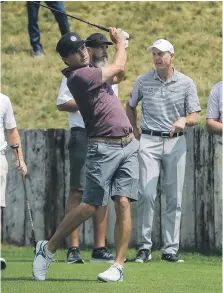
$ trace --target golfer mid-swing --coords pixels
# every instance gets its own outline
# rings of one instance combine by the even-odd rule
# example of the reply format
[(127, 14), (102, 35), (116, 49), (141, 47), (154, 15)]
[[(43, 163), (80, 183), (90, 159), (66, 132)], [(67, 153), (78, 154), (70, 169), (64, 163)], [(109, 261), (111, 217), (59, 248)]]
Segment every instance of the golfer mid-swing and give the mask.
[(132, 127), (124, 110), (120, 102), (115, 95), (111, 87), (114, 79), (118, 79), (123, 77), (126, 62), (125, 37), (122, 30), (114, 28), (110, 28), (110, 38), (116, 46), (116, 51), (112, 64), (102, 68), (94, 68), (89, 66), (89, 57), (88, 52), (85, 46), (85, 41), (80, 39), (79, 35), (72, 33), (68, 33), (61, 38), (57, 45), (57, 51), (65, 63), (70, 66), (62, 72), (68, 78), (67, 83), (70, 91), (75, 99), (84, 121), (89, 140), (88, 151), (86, 159), (86, 180), (83, 194), (83, 198), (78, 208), (72, 210), (66, 215), (53, 236), (49, 241), (38, 241), (36, 248), (36, 253), (33, 265), (33, 274), (36, 280), (45, 280), (46, 275), (50, 264), (57, 249), (66, 236), (67, 236), (83, 222), (92, 216), (99, 206), (107, 205), (110, 196), (114, 199), (117, 218), (115, 228), (116, 258), (114, 264), (104, 272), (98, 275), (98, 279), (107, 282), (115, 282), (123, 280), (123, 265), (131, 230), (131, 219), (130, 202), (137, 199), (138, 169), (138, 160), (137, 155), (139, 143), (134, 137), (132, 131)]

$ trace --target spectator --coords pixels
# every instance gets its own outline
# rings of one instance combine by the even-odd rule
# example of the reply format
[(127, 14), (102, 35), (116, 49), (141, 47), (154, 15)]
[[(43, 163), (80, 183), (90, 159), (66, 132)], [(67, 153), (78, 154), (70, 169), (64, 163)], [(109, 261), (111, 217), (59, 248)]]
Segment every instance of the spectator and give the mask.
[[(174, 46), (168, 41), (163, 39), (160, 39), (147, 49), (152, 52), (154, 64), (156, 69), (141, 75), (137, 78), (127, 104), (127, 113), (133, 127), (135, 136), (140, 139), (139, 160), (139, 178), (138, 225), (137, 231), (139, 248), (135, 261), (138, 263), (143, 263), (151, 260), (151, 254), (152, 242), (151, 238), (153, 218), (157, 184), (162, 165), (164, 172), (164, 180), (166, 196), (166, 203), (164, 237), (164, 247), (162, 256), (162, 260), (173, 262), (182, 262), (177, 255), (179, 247), (182, 193), (184, 181), (186, 158), (186, 142), (184, 134), (184, 130), (186, 126), (193, 126), (197, 124), (199, 119), (200, 106), (198, 100), (197, 91), (192, 79), (176, 70), (172, 66), (172, 62), (174, 55)], [(137, 127), (136, 112), (136, 105), (142, 100), (141, 138)]]
[(215, 84), (211, 90), (208, 100), (207, 112), (206, 119), (206, 125), (209, 132), (212, 133), (222, 135), (223, 125), (223, 101), (222, 90), (223, 82), (221, 81), (216, 84)]
[[(20, 137), (16, 125), (15, 117), (14, 117), (12, 105), (8, 96), (4, 95), (0, 92), (0, 167), (1, 165), (0, 172), (0, 180), (1, 212), (6, 207), (5, 199), (5, 195), (6, 185), (8, 170), (8, 164), (6, 158), (6, 153), (7, 143), (10, 145), (14, 144), (18, 144), (19, 162), (18, 160), (16, 150), (13, 150), (15, 155), (16, 161), (16, 166), (20, 172), (21, 175), (24, 176), (27, 174), (27, 168), (25, 163), (23, 159), (23, 155)], [(0, 257), (1, 265), (1, 269), (5, 269), (6, 263), (4, 259)], [(2, 223), (0, 223), (0, 229), (2, 229)], [(6, 137), (5, 135), (6, 132)]]
[[(41, 43), (40, 42), (40, 32), (38, 24), (38, 16), (39, 8), (40, 6), (32, 1), (27, 1), (28, 24), (28, 29), (30, 41), (30, 43), (32, 47), (32, 55), (35, 57), (43, 57), (43, 47)], [(67, 16), (59, 12), (57, 12), (53, 10), (51, 10), (54, 15), (57, 22), (58, 23), (61, 34), (62, 35), (63, 35), (70, 31), (69, 26), (68, 20)], [(55, 9), (62, 12), (65, 12), (64, 3), (64, 1), (47, 1), (45, 2), (49, 8)], [(41, 1), (37, 1), (38, 4)]]

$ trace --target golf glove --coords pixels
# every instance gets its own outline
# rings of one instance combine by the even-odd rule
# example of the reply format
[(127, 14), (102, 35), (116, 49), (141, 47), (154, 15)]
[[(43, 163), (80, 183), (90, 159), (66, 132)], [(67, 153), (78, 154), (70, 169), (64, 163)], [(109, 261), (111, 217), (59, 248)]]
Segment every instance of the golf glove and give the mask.
[(127, 32), (123, 31), (123, 33), (125, 37), (125, 48), (128, 48), (128, 44), (129, 34)]

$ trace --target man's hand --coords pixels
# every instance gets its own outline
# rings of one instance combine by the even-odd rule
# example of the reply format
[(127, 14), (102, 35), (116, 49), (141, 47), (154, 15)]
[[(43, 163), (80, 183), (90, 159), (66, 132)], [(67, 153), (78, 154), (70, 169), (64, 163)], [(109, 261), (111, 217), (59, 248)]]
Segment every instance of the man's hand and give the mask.
[(187, 119), (186, 117), (182, 117), (176, 121), (172, 126), (170, 130), (170, 136), (171, 138), (174, 134), (176, 131), (176, 133), (184, 131), (186, 125)]
[(24, 159), (17, 159), (16, 162), (16, 167), (19, 171), (21, 175), (21, 176), (25, 176), (27, 173), (27, 167), (24, 161), (22, 160)]
[(140, 140), (141, 133), (140, 132), (138, 128), (137, 127), (133, 127), (133, 133), (136, 139), (139, 140)]
[(111, 41), (116, 44), (123, 44), (123, 45), (125, 44), (125, 40), (126, 38), (122, 30), (121, 29), (113, 28), (115, 27), (110, 27), (109, 29), (110, 37)]

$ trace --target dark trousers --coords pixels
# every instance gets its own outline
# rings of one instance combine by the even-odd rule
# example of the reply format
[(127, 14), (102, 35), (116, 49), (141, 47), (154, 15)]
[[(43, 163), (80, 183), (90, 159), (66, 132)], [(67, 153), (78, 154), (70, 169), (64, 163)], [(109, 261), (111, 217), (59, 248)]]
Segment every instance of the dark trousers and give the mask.
[[(27, 1), (28, 24), (28, 29), (30, 40), (31, 45), (34, 51), (42, 50), (42, 45), (40, 42), (40, 32), (38, 24), (38, 14), (39, 8), (40, 6), (30, 1)], [(51, 10), (59, 26), (60, 31), (62, 36), (63, 35), (70, 31), (69, 26), (68, 20), (67, 16), (61, 13)], [(50, 8), (56, 9), (60, 11), (65, 12), (64, 3), (63, 1), (46, 1), (47, 6)], [(40, 3), (40, 1), (37, 2)]]

